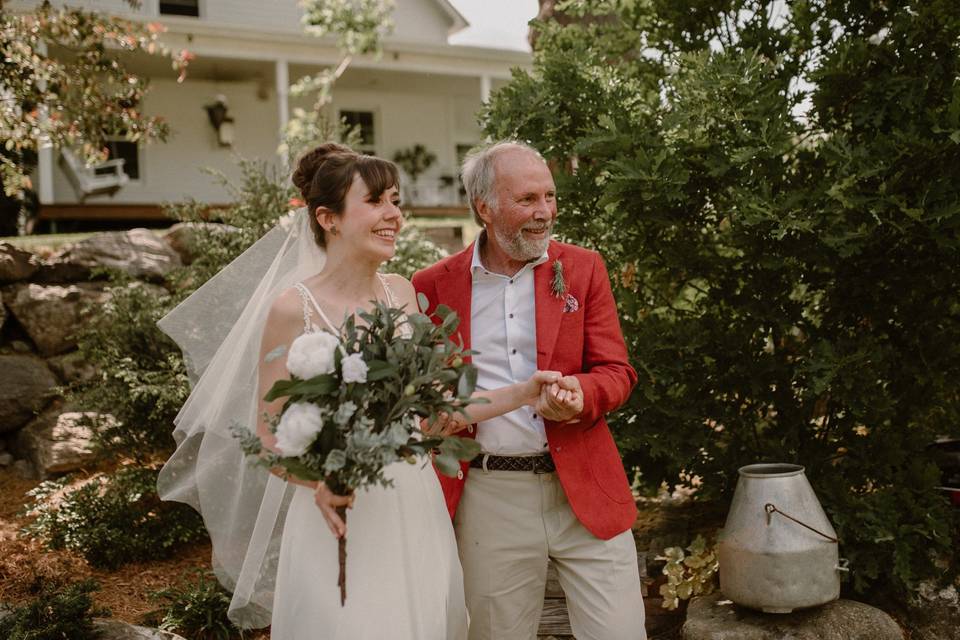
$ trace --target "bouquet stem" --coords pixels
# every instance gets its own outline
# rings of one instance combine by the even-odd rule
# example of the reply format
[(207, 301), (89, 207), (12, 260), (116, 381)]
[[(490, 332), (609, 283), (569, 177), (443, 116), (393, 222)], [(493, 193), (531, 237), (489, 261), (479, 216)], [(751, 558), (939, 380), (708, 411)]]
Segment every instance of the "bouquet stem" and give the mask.
[[(338, 544), (339, 572), (338, 585), (340, 589), (341, 606), (344, 606), (346, 598), (346, 535), (339, 537)], [(340, 506), (335, 508), (345, 525), (347, 520), (347, 510), (345, 506)]]

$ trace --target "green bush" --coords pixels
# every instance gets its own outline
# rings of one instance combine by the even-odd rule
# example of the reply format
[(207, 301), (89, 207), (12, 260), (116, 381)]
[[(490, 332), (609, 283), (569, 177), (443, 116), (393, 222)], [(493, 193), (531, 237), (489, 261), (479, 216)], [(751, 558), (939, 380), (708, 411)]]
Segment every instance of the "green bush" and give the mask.
[(94, 608), (90, 594), (100, 588), (92, 579), (59, 587), (55, 589), (44, 589), (35, 600), (8, 612), (0, 621), (0, 636), (6, 640), (95, 640), (101, 636), (93, 624), (93, 617), (106, 617), (110, 615), (109, 610)]
[(392, 259), (384, 265), (383, 270), (390, 273), (395, 273), (409, 279), (417, 271), (433, 264), (445, 256), (446, 252), (427, 238), (421, 230), (409, 223), (401, 231), (397, 238), (396, 253)]
[(112, 298), (97, 311), (96, 318), (84, 326), (79, 336), (79, 351), (83, 359), (94, 367), (98, 374), (93, 379), (74, 384), (70, 391), (72, 401), (79, 406), (113, 415), (117, 422), (98, 425), (93, 431), (95, 444), (102, 455), (122, 453), (141, 463), (149, 461), (157, 452), (165, 452), (173, 449), (172, 422), (189, 392), (189, 385), (179, 348), (156, 327), (156, 322), (176, 304), (179, 298), (168, 294), (157, 295), (156, 288), (137, 283), (122, 275), (114, 275), (109, 290)]
[(801, 463), (838, 530), (858, 592), (882, 585), (904, 590), (921, 578), (944, 576), (938, 561), (952, 558), (958, 518), (936, 491), (937, 470), (925, 447), (939, 434), (956, 434), (960, 425), (960, 131), (960, 5), (953, 1), (861, 3), (708, 0), (689, 7), (664, 0), (645, 2), (558, 2), (573, 24), (542, 24), (532, 72), (516, 71), (511, 83), (493, 96), (484, 119), (488, 135), (528, 139), (558, 167), (559, 233), (601, 251), (608, 263), (630, 355), (641, 377), (628, 405), (612, 422), (626, 462), (653, 484), (700, 476), (702, 497), (728, 499), (740, 465), (763, 460)]
[(156, 492), (157, 469), (128, 467), (111, 474), (100, 474), (73, 489), (68, 488), (74, 477), (44, 482), (27, 494), (34, 499), (26, 514), (35, 518), (24, 530), (24, 534), (43, 540), (50, 548), (71, 550), (80, 553), (94, 567), (114, 569), (126, 563), (167, 558), (182, 544), (203, 539), (206, 535), (202, 520), (189, 506), (179, 503), (161, 501)]
[(221, 586), (214, 576), (206, 572), (198, 571), (196, 582), (184, 582), (175, 587), (157, 592), (152, 596), (157, 600), (162, 601), (163, 605), (145, 617), (144, 623), (182, 636), (188, 640), (230, 640), (234, 638), (243, 638), (243, 631), (233, 625), (227, 617), (228, 606), (232, 595)]

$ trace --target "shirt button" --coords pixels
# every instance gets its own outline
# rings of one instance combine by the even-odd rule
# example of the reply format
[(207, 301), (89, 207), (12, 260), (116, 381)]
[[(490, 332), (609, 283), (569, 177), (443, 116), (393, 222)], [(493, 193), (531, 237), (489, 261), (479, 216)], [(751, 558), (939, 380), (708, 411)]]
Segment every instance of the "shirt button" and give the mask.
[(467, 429), (468, 433), (473, 433), (474, 429), (474, 428), (472, 424), (471, 424), (467, 426)]
[(512, 354), (516, 354), (517, 352), (517, 350), (516, 349), (512, 349)]
[(513, 312), (512, 314), (511, 312), (509, 315), (509, 319), (510, 318), (512, 319), (514, 316)]
[(462, 470), (462, 469), (457, 471), (457, 479), (459, 480), (463, 480), (464, 478), (464, 474)]
[(509, 284), (513, 284), (514, 282), (514, 281), (512, 278), (510, 281), (509, 279)]
[(535, 412), (533, 415), (533, 419), (537, 419), (538, 417), (538, 416)]

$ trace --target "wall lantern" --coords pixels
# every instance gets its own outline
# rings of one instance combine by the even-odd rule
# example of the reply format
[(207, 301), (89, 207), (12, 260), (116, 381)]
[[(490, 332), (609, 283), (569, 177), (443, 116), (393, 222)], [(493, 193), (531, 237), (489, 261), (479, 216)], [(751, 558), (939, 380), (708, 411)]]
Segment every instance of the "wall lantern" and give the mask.
[(220, 94), (215, 97), (214, 102), (205, 106), (211, 124), (214, 128), (217, 134), (218, 143), (222, 147), (229, 147), (233, 144), (234, 138), (234, 119), (228, 115), (227, 99), (224, 95)]

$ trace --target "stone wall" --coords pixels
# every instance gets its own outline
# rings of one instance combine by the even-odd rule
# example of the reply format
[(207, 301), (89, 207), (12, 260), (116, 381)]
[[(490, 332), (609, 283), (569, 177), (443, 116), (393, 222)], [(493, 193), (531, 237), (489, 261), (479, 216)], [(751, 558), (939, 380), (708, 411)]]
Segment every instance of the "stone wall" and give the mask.
[(97, 268), (119, 269), (135, 279), (133, 286), (145, 286), (161, 293), (163, 277), (173, 269), (189, 261), (190, 225), (181, 224), (160, 235), (146, 229), (100, 233), (54, 252), (31, 252), (0, 242), (0, 466), (15, 465), (22, 474), (40, 478), (78, 468), (90, 459), (90, 429), (101, 420), (112, 419), (68, 406), (63, 399), (63, 387), (74, 381), (92, 378), (97, 373), (78, 356), (76, 337), (96, 308), (110, 301), (106, 280)]

